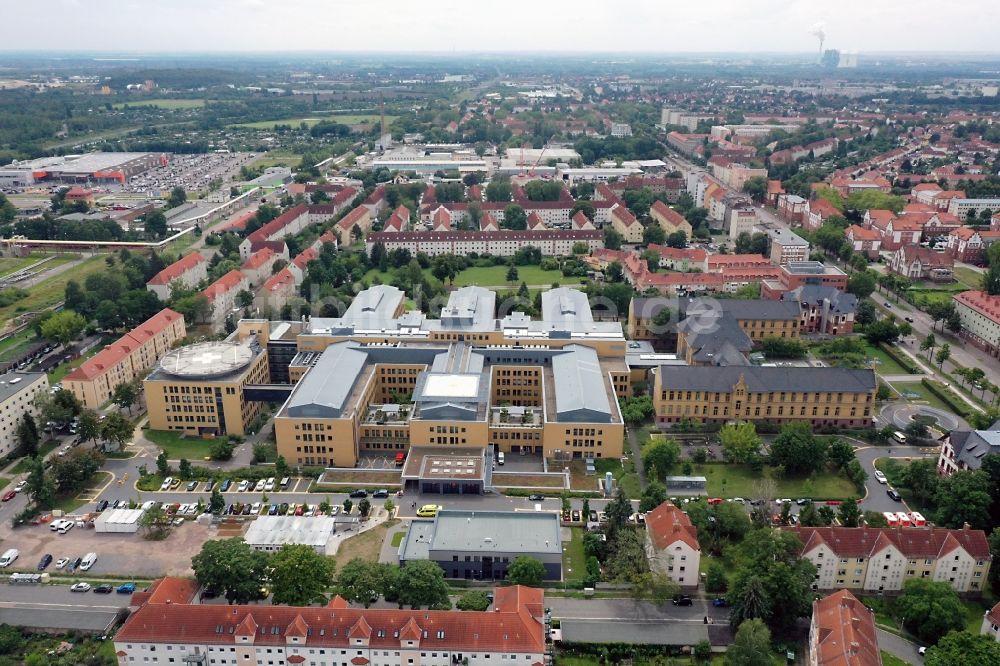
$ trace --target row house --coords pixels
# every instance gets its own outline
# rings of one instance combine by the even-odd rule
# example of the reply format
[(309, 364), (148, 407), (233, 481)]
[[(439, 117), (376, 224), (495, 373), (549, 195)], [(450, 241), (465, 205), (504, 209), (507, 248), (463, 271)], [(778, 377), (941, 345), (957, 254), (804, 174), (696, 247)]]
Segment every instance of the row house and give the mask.
[(937, 282), (946, 282), (953, 281), (954, 258), (950, 254), (915, 245), (903, 245), (891, 254), (888, 264), (888, 268), (891, 272), (913, 280), (931, 280)]
[(501, 230), (496, 232), (477, 231), (373, 233), (365, 240), (369, 255), (375, 243), (382, 243), (388, 252), (401, 247), (413, 253), (423, 252), (431, 256), (446, 254), (513, 256), (521, 248), (527, 245), (537, 247), (545, 256), (567, 256), (573, 254), (573, 248), (578, 243), (586, 244), (588, 253), (603, 247), (603, 233), (597, 230), (584, 230), (578, 231), (564, 230), (526, 231)]
[(356, 229), (361, 232), (361, 238), (370, 230), (373, 220), (370, 208), (364, 204), (353, 209), (346, 215), (337, 222), (333, 229), (337, 236), (340, 245), (346, 247), (350, 246), (355, 240)]
[(991, 554), (986, 534), (981, 530), (926, 527), (893, 527), (889, 528), (849, 527), (801, 527), (785, 528), (797, 535), (803, 544), (802, 555), (817, 567), (814, 589), (857, 589), (869, 593), (900, 592), (908, 579), (924, 579), (946, 583), (960, 594), (978, 595), (985, 588), (991, 563)]
[(63, 380), (64, 389), (70, 391), (87, 409), (98, 409), (110, 399), (118, 386), (132, 381), (154, 365), (180, 340), (187, 335), (183, 316), (171, 309), (164, 309), (129, 332), (68, 373)]
[(842, 216), (842, 214), (829, 200), (822, 198), (818, 198), (807, 203), (802, 216), (802, 224), (804, 228), (811, 230), (817, 230), (830, 218), (834, 216)]
[(218, 333), (223, 330), (227, 318), (238, 309), (237, 296), (242, 291), (250, 289), (250, 284), (246, 276), (239, 270), (233, 269), (208, 286), (201, 294), (207, 300), (209, 308), (205, 323), (209, 324), (213, 333)]
[(325, 606), (216, 605), (196, 603), (197, 585), (181, 579), (165, 578), (155, 582), (148, 591), (132, 594), (132, 611), (113, 639), (118, 665), (135, 664), (288, 664), (292, 666), (383, 666), (409, 664), (424, 666), (484, 666), (541, 664), (547, 657), (544, 590), (519, 586), (498, 587), (495, 592), (491, 611), (373, 609), (354, 607), (337, 595)]
[(853, 224), (846, 230), (845, 237), (851, 245), (852, 250), (856, 253), (862, 254), (872, 261), (878, 258), (881, 245), (881, 236), (876, 230)]
[(699, 248), (677, 248), (655, 244), (648, 244), (647, 249), (659, 255), (659, 268), (682, 272), (700, 271), (704, 273), (707, 269), (708, 252)]
[(987, 250), (993, 243), (1000, 239), (1000, 230), (979, 230), (969, 227), (962, 226), (949, 232), (946, 238), (947, 246), (947, 252), (952, 256), (954, 260), (977, 265), (985, 265), (987, 258)]
[(281, 214), (281, 215), (250, 234), (241, 242), (240, 247), (241, 260), (245, 261), (250, 255), (264, 247), (266, 242), (281, 240), (288, 236), (298, 233), (310, 224), (309, 207), (305, 204), (299, 204)]
[(169, 301), (174, 283), (178, 284), (188, 289), (192, 289), (207, 277), (208, 261), (200, 252), (195, 251), (190, 253), (166, 267), (150, 279), (146, 284), (147, 290), (153, 293), (162, 301)]
[(687, 240), (690, 241), (693, 231), (689, 222), (681, 215), (661, 201), (657, 200), (650, 206), (649, 217), (658, 224), (668, 236), (673, 233), (678, 232), (683, 232)]

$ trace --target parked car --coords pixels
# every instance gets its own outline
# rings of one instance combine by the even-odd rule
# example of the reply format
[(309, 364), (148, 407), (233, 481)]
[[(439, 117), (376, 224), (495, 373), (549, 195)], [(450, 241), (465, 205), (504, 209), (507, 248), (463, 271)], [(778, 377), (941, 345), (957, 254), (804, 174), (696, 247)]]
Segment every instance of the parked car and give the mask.
[(417, 516), (422, 517), (434, 517), (443, 507), (439, 505), (429, 504), (421, 506), (417, 512)]
[(366, 490), (361, 489), (357, 489), (352, 491), (349, 495), (350, 498), (367, 498), (368, 494)]
[(40, 560), (37, 566), (37, 571), (42, 571), (46, 569), (53, 560), (53, 556), (50, 554), (44, 554)]
[(114, 589), (113, 585), (107, 584), (101, 584), (94, 588), (93, 591), (94, 593), (103, 594), (110, 594)]
[(171, 483), (169, 488), (173, 490), (178, 488), (181, 484), (181, 479), (179, 478), (174, 478)]
[(727, 607), (729, 602), (723, 597), (718, 597), (713, 599), (712, 603), (714, 607)]
[(279, 508), (277, 504), (271, 504), (268, 510), (268, 515), (274, 516), (273, 515), (278, 515), (278, 508)]
[(900, 494), (896, 490), (891, 487), (887, 487), (887, 495), (895, 501), (900, 502), (902, 498)]
[(288, 503), (281, 503), (279, 507), (279, 515), (285, 515), (288, 513), (288, 509), (289, 507)]
[(266, 478), (264, 490), (269, 492), (274, 490), (275, 486), (275, 477), (271, 477), (267, 479)]
[(63, 557), (56, 561), (55, 568), (60, 570), (65, 568), (70, 561), (70, 559), (66, 557)]
[(796, 500), (796, 504), (799, 506), (804, 506), (812, 502), (813, 501), (809, 498), (801, 498)]
[(14, 488), (15, 493), (16, 492), (21, 492), (26, 487), (27, 481), (23, 479), (17, 483)]
[(542, 501), (545, 499), (543, 495), (539, 494), (532, 494), (527, 498), (531, 501)]
[(246, 516), (250, 515), (252, 511), (252, 504), (248, 503), (246, 504), (245, 504), (241, 513), (241, 515)]
[(266, 482), (263, 478), (256, 483), (253, 492), (263, 492), (265, 488)]
[(117, 592), (121, 594), (132, 594), (136, 589), (136, 584), (133, 582), (129, 582), (121, 585), (117, 587)]
[(693, 603), (690, 597), (685, 595), (686, 596), (675, 596), (672, 600), (673, 605), (678, 606), (692, 606)]
[(70, 588), (72, 592), (88, 592), (91, 588), (91, 584), (81, 581), (74, 584)]
[(707, 503), (710, 505), (718, 505), (723, 503), (723, 499), (721, 498), (716, 497), (712, 498), (708, 498)]
[(386, 489), (378, 489), (372, 494), (373, 498), (387, 498), (389, 495), (389, 491)]
[(887, 484), (887, 479), (884, 473), (880, 470), (875, 470), (874, 477), (878, 483), (883, 484)]
[(198, 481), (193, 480), (188, 483), (186, 487), (187, 491), (190, 492), (194, 491), (197, 487), (198, 485)]
[(3, 502), (7, 502), (11, 500), (16, 496), (17, 492), (13, 490), (9, 490), (3, 494), (1, 498)]
[(259, 502), (254, 502), (251, 507), (251, 514), (255, 515), (259, 515), (261, 512), (262, 504)]
[(246, 492), (249, 487), (249, 480), (241, 480), (238, 485), (237, 492)]
[(216, 480), (214, 479), (210, 479), (207, 483), (205, 489), (206, 492), (211, 492), (215, 486), (216, 482)]
[(232, 483), (233, 482), (229, 479), (224, 479), (220, 487), (220, 492), (224, 492), (228, 491)]
[(102, 512), (106, 510), (108, 508), (109, 504), (108, 500), (101, 500), (97, 505), (97, 510), (98, 512)]
[(283, 477), (280, 482), (280, 486), (282, 489), (286, 489), (289, 487), (290, 483), (290, 477)]

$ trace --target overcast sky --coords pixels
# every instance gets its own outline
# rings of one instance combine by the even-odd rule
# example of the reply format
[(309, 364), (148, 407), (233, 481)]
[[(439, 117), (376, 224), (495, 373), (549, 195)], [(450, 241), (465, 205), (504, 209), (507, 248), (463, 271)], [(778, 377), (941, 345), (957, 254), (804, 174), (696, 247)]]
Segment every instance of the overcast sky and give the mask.
[(810, 32), (821, 23), (826, 34), (826, 47), (862, 51), (924, 51), (999, 52), (1000, 0), (718, 0), (202, 0), (4, 0), (2, 12), (5, 28), (0, 50), (190, 51), (633, 51), (666, 52), (731, 51), (805, 52), (818, 49), (818, 41)]

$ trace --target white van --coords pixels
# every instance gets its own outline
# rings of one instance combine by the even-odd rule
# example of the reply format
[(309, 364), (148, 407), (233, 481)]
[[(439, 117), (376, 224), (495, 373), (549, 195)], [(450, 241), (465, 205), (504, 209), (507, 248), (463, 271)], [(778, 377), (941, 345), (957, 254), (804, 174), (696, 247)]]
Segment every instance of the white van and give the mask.
[(497, 459), (498, 464), (500, 465), (504, 465), (505, 461), (505, 456), (504, 452), (500, 451), (502, 452), (498, 452)]
[(892, 439), (901, 444), (906, 444), (907, 438), (904, 433), (899, 431), (895, 431), (892, 435)]
[(82, 570), (89, 570), (94, 564), (97, 560), (98, 556), (95, 552), (90, 552), (85, 555), (80, 564), (79, 569)]
[(5, 568), (11, 565), (19, 556), (19, 550), (11, 548), (4, 552), (2, 556), (0, 556), (0, 567)]

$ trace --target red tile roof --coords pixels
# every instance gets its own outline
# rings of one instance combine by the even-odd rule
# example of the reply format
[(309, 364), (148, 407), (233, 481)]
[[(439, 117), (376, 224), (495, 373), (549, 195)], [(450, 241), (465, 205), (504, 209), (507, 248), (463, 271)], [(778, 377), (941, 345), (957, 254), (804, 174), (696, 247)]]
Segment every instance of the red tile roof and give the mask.
[(847, 228), (846, 235), (858, 241), (871, 241), (880, 240), (881, 237), (878, 232), (872, 229), (867, 229), (855, 224)]
[(701, 550), (697, 537), (697, 528), (693, 526), (687, 514), (679, 509), (671, 501), (666, 501), (654, 509), (646, 513), (645, 517), (648, 534), (657, 550), (664, 550), (677, 541), (681, 541), (696, 550)]
[(353, 209), (343, 218), (336, 224), (343, 229), (347, 230), (353, 227), (354, 224), (370, 213), (364, 204)]
[(619, 220), (626, 228), (638, 223), (638, 222), (634, 215), (623, 205), (620, 205), (612, 209), (611, 215)]
[(973, 557), (980, 559), (990, 559), (990, 550), (986, 535), (982, 530), (954, 530), (930, 527), (891, 528), (847, 527), (803, 527), (785, 528), (797, 534), (804, 544), (803, 552), (807, 553), (821, 544), (826, 544), (836, 555), (850, 557), (871, 557), (892, 544), (905, 555), (912, 558), (938, 558), (961, 546)]
[(246, 279), (242, 272), (236, 269), (233, 269), (208, 286), (201, 294), (211, 302), (221, 295), (241, 285)]
[(812, 623), (816, 626), (815, 653), (811, 655), (814, 663), (818, 666), (882, 666), (873, 613), (847, 590), (841, 590), (814, 602)]
[(252, 243), (270, 240), (285, 227), (292, 223), (303, 215), (308, 214), (308, 207), (304, 204), (299, 204), (290, 209), (246, 237)]
[(544, 653), (544, 628), (540, 621), (544, 603), (543, 591), (517, 586), (496, 589), (495, 611), (485, 612), (350, 608), (342, 598), (336, 596), (327, 607), (297, 607), (258, 605), (239, 606), (146, 602), (127, 619), (115, 638), (116, 643), (161, 643), (211, 645), (235, 645), (235, 636), (252, 635), (256, 646), (287, 646), (286, 636), (301, 636), (304, 628), (306, 640), (297, 647), (348, 647), (352, 638), (367, 637), (369, 649), (398, 649), (403, 635), (420, 641), (420, 650), (438, 649), (506, 653)]
[(532, 230), (536, 230), (545, 229), (546, 225), (542, 219), (536, 212), (533, 212), (528, 215), (527, 220), (527, 228)]
[(594, 228), (593, 222), (588, 218), (582, 210), (578, 210), (572, 219), (572, 225), (574, 229)]
[(983, 291), (975, 290), (959, 293), (953, 297), (956, 302), (960, 304), (968, 307), (982, 314), (992, 321), (996, 322), (1000, 322), (1000, 296), (990, 295)]
[(676, 228), (686, 223), (685, 218), (660, 200), (656, 200), (651, 207), (651, 213), (654, 212), (666, 219), (670, 224)]
[(278, 290), (282, 290), (290, 285), (294, 286), (295, 278), (289, 269), (285, 267), (271, 277), (263, 284), (262, 289), (269, 292), (273, 292)]
[(266, 247), (255, 252), (242, 264), (241, 268), (247, 270), (255, 270), (267, 264), (276, 255), (272, 249)]
[(102, 350), (66, 375), (64, 379), (83, 381), (91, 380), (103, 374), (111, 368), (115, 366), (139, 346), (141, 342), (166, 329), (183, 316), (169, 308), (165, 308), (155, 315), (138, 326), (132, 331)]
[(186, 272), (192, 269), (202, 263), (208, 261), (198, 252), (192, 252), (166, 267), (150, 279), (146, 285), (168, 285), (175, 280), (180, 278)]
[(171, 603), (186, 604), (192, 601), (200, 588), (199, 584), (195, 581), (190, 579), (171, 577), (165, 577), (154, 582), (149, 589), (147, 603)]

